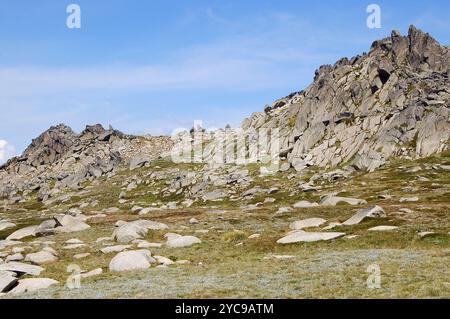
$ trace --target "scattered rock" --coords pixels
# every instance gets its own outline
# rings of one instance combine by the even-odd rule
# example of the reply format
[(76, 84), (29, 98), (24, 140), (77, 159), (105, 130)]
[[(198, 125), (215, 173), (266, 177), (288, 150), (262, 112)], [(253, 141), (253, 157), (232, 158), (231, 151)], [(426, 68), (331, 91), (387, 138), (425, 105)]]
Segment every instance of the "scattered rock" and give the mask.
[(166, 234), (165, 236), (167, 239), (166, 246), (170, 248), (180, 248), (192, 246), (192, 245), (201, 243), (200, 239), (194, 236), (183, 236), (176, 234)]
[(10, 290), (18, 281), (18, 280), (16, 277), (15, 273), (7, 271), (0, 271), (0, 293), (6, 292)]
[(303, 220), (297, 221), (296, 221), (290, 224), (290, 228), (294, 230), (301, 230), (305, 228), (316, 227), (318, 227), (326, 223), (326, 220), (321, 218), (311, 218)]
[(292, 232), (286, 236), (278, 240), (277, 243), (282, 244), (288, 244), (302, 242), (309, 242), (326, 241), (334, 239), (345, 236), (345, 233), (331, 232), (306, 232), (299, 230), (301, 231), (296, 231)]
[(354, 225), (358, 224), (366, 218), (382, 218), (387, 216), (385, 212), (381, 207), (377, 206), (373, 206), (366, 209), (362, 209), (360, 210), (353, 216), (349, 219), (344, 222), (343, 225)]
[(127, 251), (125, 252), (121, 252), (116, 255), (111, 261), (109, 265), (109, 270), (113, 272), (119, 272), (133, 270), (137, 270), (148, 269), (151, 264), (149, 260), (149, 256), (151, 258), (151, 254), (150, 256), (145, 255), (142, 251)]
[(38, 226), (29, 226), (18, 230), (14, 232), (5, 239), (7, 240), (19, 240), (28, 237), (35, 236), (35, 231), (37, 227)]
[(398, 229), (398, 227), (394, 226), (378, 226), (368, 229), (370, 231), (393, 231)]
[(419, 198), (417, 197), (403, 197), (401, 198), (400, 198), (399, 202), (415, 202), (419, 201)]
[(5, 263), (0, 265), (0, 271), (8, 271), (17, 273), (19, 276), (24, 275), (39, 276), (40, 274), (44, 269), (44, 268), (38, 266), (17, 262), (8, 262), (10, 263)]
[(16, 224), (6, 221), (0, 221), (0, 231), (2, 231), (7, 229), (16, 227)]
[[(102, 249), (101, 250), (102, 253), (107, 254), (115, 252), (121, 252), (132, 247), (131, 245), (115, 245), (117, 246), (112, 246), (106, 247)], [(144, 248), (143, 246), (142, 248)]]
[(58, 284), (58, 281), (52, 279), (46, 278), (31, 278), (27, 279), (22, 279), (18, 281), (18, 285), (8, 293), (15, 294), (30, 292), (33, 292), (38, 290), (45, 289), (49, 288), (50, 286)]
[(58, 258), (52, 254), (46, 251), (39, 251), (41, 252), (27, 254), (24, 261), (28, 261), (36, 265), (42, 265), (47, 264), (54, 263), (58, 261)]
[(306, 201), (303, 200), (298, 202), (293, 205), (294, 208), (306, 208), (317, 207), (320, 205), (317, 203), (313, 203)]
[(321, 200), (319, 204), (322, 206), (335, 206), (340, 203), (342, 202), (346, 203), (350, 205), (363, 205), (367, 204), (367, 201), (360, 199), (342, 197), (328, 196), (326, 196)]

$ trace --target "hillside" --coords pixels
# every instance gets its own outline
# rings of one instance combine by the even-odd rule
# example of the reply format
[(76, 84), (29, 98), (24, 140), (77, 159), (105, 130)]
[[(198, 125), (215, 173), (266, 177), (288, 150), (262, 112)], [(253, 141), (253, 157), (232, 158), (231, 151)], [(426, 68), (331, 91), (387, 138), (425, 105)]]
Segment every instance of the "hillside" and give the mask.
[[(319, 68), (312, 84), (303, 91), (291, 94), (244, 121), (240, 129), (222, 129), (219, 134), (281, 129), (280, 164), (276, 172), (267, 173), (266, 163), (250, 161), (237, 165), (222, 158), (225, 163), (212, 163), (210, 158), (222, 155), (220, 141), (213, 139), (217, 132), (188, 132), (188, 144), (198, 134), (204, 134), (204, 162), (173, 162), (170, 155), (182, 144), (182, 137), (131, 136), (114, 129), (93, 124), (78, 134), (63, 124), (50, 128), (35, 139), (21, 156), (12, 159), (0, 168), (0, 296), (6, 298), (227, 298), (449, 298), (450, 193), (450, 88), (449, 84), (450, 50), (422, 31), (412, 27), (406, 37), (394, 31), (390, 37), (374, 43), (369, 53)], [(367, 283), (373, 268), (380, 269), (381, 286), (369, 287)], [(231, 153), (250, 153), (251, 144), (231, 149)]]

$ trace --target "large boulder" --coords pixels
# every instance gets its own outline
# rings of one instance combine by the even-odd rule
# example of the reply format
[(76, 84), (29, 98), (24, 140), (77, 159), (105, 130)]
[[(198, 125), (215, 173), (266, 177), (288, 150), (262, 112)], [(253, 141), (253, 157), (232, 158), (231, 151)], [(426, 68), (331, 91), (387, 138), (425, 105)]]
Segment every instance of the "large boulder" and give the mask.
[(113, 272), (118, 272), (143, 269), (148, 269), (151, 264), (155, 262), (151, 255), (149, 251), (143, 250), (139, 250), (137, 251), (131, 251), (121, 252), (116, 255), (111, 261), (109, 265), (109, 270)]
[(200, 239), (194, 236), (184, 236), (176, 234), (169, 233), (164, 236), (167, 238), (166, 246), (170, 248), (178, 248), (189, 247), (193, 245), (201, 243)]
[(115, 229), (112, 235), (113, 239), (121, 243), (128, 243), (134, 241), (132, 240), (143, 238), (147, 234), (148, 230), (161, 230), (166, 229), (169, 227), (162, 223), (152, 221), (144, 220), (135, 221), (121, 224), (118, 228)]

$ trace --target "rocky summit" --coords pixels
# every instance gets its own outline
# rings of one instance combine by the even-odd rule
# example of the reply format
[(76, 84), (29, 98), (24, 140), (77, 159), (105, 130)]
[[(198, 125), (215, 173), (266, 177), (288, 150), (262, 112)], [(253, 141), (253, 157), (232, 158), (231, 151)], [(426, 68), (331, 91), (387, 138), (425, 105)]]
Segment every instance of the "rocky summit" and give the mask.
[[(310, 87), (280, 99), (244, 120), (241, 127), (207, 132), (199, 128), (174, 136), (132, 136), (98, 124), (86, 127), (80, 134), (63, 124), (52, 127), (33, 140), (23, 153), (0, 167), (0, 298), (40, 297), (45, 298), (213, 298), (232, 297), (255, 298), (357, 298), (364, 297), (389, 298), (450, 297), (449, 288), (450, 200), (450, 48), (440, 44), (428, 34), (412, 26), (405, 37), (395, 30), (390, 37), (374, 42), (368, 53), (319, 67)], [(279, 139), (268, 138), (263, 148), (278, 150), (270, 155), (278, 160), (275, 171), (262, 159), (233, 162), (235, 154), (252, 155), (254, 143), (262, 142), (248, 137), (233, 147), (214, 137), (265, 131), (270, 136), (277, 129)], [(187, 157), (175, 161), (173, 156), (188, 144)], [(199, 144), (195, 137), (200, 135), (204, 138)]]
[(407, 36), (402, 36), (398, 31), (393, 31), (391, 37), (374, 42), (369, 53), (349, 59), (344, 57), (333, 65), (323, 65), (316, 71), (314, 82), (306, 89), (276, 101), (272, 106), (267, 106), (264, 112), (255, 113), (241, 124), (244, 129), (281, 128), (281, 152), (298, 172), (308, 166), (315, 166), (327, 168), (348, 164), (358, 169), (374, 170), (383, 165), (392, 157), (421, 158), (447, 149), (450, 135), (449, 110), (450, 91), (449, 86), (450, 48), (441, 45), (429, 35), (411, 26)]

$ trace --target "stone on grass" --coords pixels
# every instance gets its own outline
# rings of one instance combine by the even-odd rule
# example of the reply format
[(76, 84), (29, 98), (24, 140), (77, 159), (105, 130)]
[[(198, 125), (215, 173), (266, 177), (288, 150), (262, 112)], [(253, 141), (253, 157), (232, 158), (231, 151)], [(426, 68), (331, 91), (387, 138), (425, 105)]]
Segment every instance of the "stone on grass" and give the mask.
[(98, 268), (96, 269), (95, 269), (91, 271), (84, 273), (81, 274), (81, 278), (87, 278), (99, 275), (103, 273), (103, 272), (102, 268)]
[(354, 225), (358, 224), (366, 218), (381, 218), (386, 217), (386, 214), (382, 207), (377, 206), (373, 206), (371, 207), (366, 209), (362, 209), (360, 210), (354, 215), (343, 223), (343, 225), (348, 225), (346, 226)]
[(65, 244), (83, 244), (83, 241), (80, 240), (76, 238), (72, 238), (74, 239), (70, 239), (65, 242)]
[(16, 224), (6, 221), (0, 221), (0, 231), (1, 231), (11, 228), (16, 227)]
[(370, 231), (393, 231), (398, 229), (398, 227), (396, 226), (378, 226), (368, 229)]
[(418, 235), (419, 237), (423, 238), (437, 234), (435, 232), (427, 231), (424, 232), (419, 232)]
[(277, 243), (282, 244), (288, 244), (302, 242), (310, 242), (325, 241), (335, 239), (340, 237), (345, 236), (345, 233), (333, 232), (305, 232), (300, 230), (292, 232), (286, 236), (278, 240)]
[(196, 218), (192, 218), (189, 220), (189, 224), (198, 224), (199, 222)]
[(165, 236), (167, 239), (166, 246), (170, 248), (180, 248), (192, 246), (192, 245), (201, 243), (200, 239), (194, 236), (183, 236), (176, 234), (166, 234)]
[(24, 275), (39, 276), (42, 271), (45, 269), (39, 266), (31, 265), (19, 262), (10, 262), (8, 263), (0, 264), (0, 271), (8, 271), (16, 273), (20, 276), (20, 275)]
[(278, 212), (277, 210), (276, 214), (283, 214), (288, 213), (293, 211), (294, 210), (290, 207), (279, 207)]
[(296, 221), (290, 224), (290, 228), (294, 230), (301, 230), (305, 228), (316, 227), (318, 227), (326, 223), (326, 220), (321, 218), (308, 218), (310, 219), (299, 220), (301, 221)]
[(77, 254), (73, 256), (73, 258), (79, 260), (77, 259), (82, 259), (90, 256), (92, 254), (88, 253), (80, 253), (82, 254)]
[(150, 263), (147, 257), (140, 251), (128, 251), (124, 252), (121, 252), (114, 257), (110, 262), (109, 267), (110, 271), (115, 272), (121, 272), (123, 271), (148, 269), (150, 267)]
[(162, 244), (160, 243), (152, 243), (144, 241), (140, 242), (139, 242), (137, 246), (139, 248), (158, 248), (162, 247)]
[(322, 206), (335, 206), (340, 203), (342, 202), (346, 203), (350, 205), (364, 205), (368, 202), (362, 199), (350, 198), (344, 197), (330, 196), (326, 196), (321, 200), (319, 204)]
[(146, 235), (149, 229), (154, 230), (160, 230), (168, 228), (168, 226), (162, 223), (144, 220), (135, 221), (121, 224), (117, 229), (115, 229), (112, 235), (113, 239), (121, 243), (129, 243), (136, 239), (139, 239)]
[(320, 204), (313, 202), (312, 204), (311, 202), (302, 200), (298, 202), (293, 205), (294, 208), (305, 208), (318, 207), (319, 205)]
[(14, 232), (5, 239), (7, 240), (19, 240), (27, 237), (34, 236), (35, 236), (35, 231), (38, 226), (34, 225), (36, 226), (29, 226), (18, 230)]
[(65, 216), (57, 217), (55, 218), (60, 226), (56, 227), (55, 230), (56, 232), (63, 233), (77, 232), (86, 230), (90, 228), (90, 226), (82, 221), (70, 215), (63, 215)]
[(415, 202), (419, 201), (419, 198), (417, 197), (403, 197), (401, 198), (400, 198), (399, 202)]
[(72, 245), (67, 245), (63, 247), (62, 248), (62, 249), (67, 250), (71, 250), (78, 249), (86, 247), (89, 247), (85, 244), (70, 244)]
[(10, 293), (13, 294), (17, 294), (21, 293), (32, 292), (42, 289), (46, 289), (53, 285), (59, 284), (58, 283), (58, 281), (52, 279), (46, 278), (30, 278), (26, 279), (23, 279), (19, 280), (18, 285), (11, 290)]
[(5, 261), (7, 262), (16, 261), (20, 261), (24, 259), (23, 255), (20, 253), (15, 253), (15, 254), (8, 256)]
[(27, 254), (24, 261), (28, 261), (36, 265), (42, 265), (47, 264), (54, 263), (58, 261), (58, 258), (52, 254), (46, 251), (39, 251), (41, 252)]
[(156, 259), (157, 263), (162, 264), (167, 266), (170, 265), (174, 264), (174, 262), (170, 259), (166, 257), (160, 256), (152, 256)]
[(106, 254), (116, 252), (121, 252), (132, 247), (131, 245), (115, 245), (117, 246), (112, 246), (106, 247), (102, 249), (101, 250), (102, 253)]

